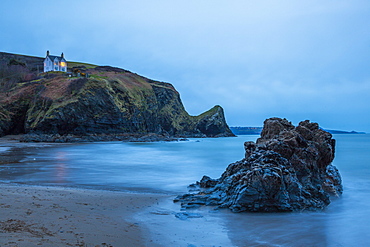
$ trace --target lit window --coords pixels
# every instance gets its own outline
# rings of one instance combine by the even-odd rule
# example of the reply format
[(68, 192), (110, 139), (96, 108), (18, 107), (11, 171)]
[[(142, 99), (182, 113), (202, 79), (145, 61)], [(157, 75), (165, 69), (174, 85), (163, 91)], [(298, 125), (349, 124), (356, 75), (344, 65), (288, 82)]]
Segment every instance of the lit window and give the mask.
[(66, 65), (66, 63), (65, 62), (61, 62), (60, 65), (60, 66), (65, 67)]

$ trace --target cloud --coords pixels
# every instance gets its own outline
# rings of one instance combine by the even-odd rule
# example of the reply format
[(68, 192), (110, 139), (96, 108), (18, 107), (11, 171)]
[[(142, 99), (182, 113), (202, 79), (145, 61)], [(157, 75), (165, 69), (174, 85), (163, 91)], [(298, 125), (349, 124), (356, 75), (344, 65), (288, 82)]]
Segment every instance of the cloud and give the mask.
[(370, 52), (370, 2), (363, 0), (294, 1), (290, 0), (275, 1), (271, 0), (253, 1), (194, 1), (171, 1), (167, 0), (151, 1), (95, 1), (78, 1), (66, 0), (63, 4), (52, 2), (45, 6), (42, 1), (1, 1), (0, 6), (1, 38), (0, 45), (4, 51), (43, 56), (47, 49), (56, 54), (63, 53), (71, 60), (122, 67), (151, 78), (173, 83), (180, 92), (186, 108), (194, 116), (216, 104), (223, 105), (230, 125), (262, 123), (264, 118), (273, 115), (285, 116), (294, 119), (311, 117), (332, 127), (351, 128), (363, 128), (370, 132), (370, 119), (363, 114), (369, 111), (369, 90), (370, 73), (368, 67)]

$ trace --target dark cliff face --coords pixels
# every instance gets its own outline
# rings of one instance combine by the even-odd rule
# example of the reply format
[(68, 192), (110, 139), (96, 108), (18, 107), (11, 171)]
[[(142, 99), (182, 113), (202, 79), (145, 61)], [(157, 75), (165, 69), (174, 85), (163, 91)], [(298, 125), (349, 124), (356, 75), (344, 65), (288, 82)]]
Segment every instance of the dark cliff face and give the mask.
[(219, 179), (212, 179), (206, 176), (197, 184), (202, 191), (197, 194), (187, 194), (179, 197), (174, 201), (180, 201), (185, 208), (203, 205), (211, 205), (229, 208), (236, 212), (244, 211), (265, 212), (313, 210), (325, 208), (330, 202), (330, 195), (339, 196), (342, 192), (341, 178), (337, 168), (330, 163), (334, 160), (335, 146), (335, 141), (330, 133), (319, 129), (318, 123), (312, 123), (306, 120), (302, 122), (296, 127), (285, 119), (271, 118), (265, 121), (261, 137), (256, 142), (248, 142), (244, 143), (245, 151), (245, 158), (228, 166), (226, 170)]
[(173, 136), (197, 136), (201, 137), (228, 136), (233, 136), (225, 121), (222, 108), (217, 106), (206, 113), (199, 116), (190, 116), (185, 110), (180, 99), (180, 95), (171, 84), (150, 80), (122, 69), (107, 67), (97, 67), (86, 71), (91, 76), (87, 78), (69, 78), (63, 73), (47, 73), (44, 77), (30, 81), (19, 83), (10, 90), (0, 93), (0, 135), (26, 133), (90, 135), (88, 134), (147, 133), (154, 133)]

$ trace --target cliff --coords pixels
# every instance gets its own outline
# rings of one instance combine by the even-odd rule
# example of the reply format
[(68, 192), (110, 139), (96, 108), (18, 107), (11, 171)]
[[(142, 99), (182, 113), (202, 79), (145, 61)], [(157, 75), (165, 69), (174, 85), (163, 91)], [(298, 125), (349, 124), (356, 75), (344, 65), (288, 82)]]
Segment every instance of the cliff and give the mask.
[(330, 202), (330, 196), (340, 196), (342, 191), (341, 177), (336, 167), (331, 164), (334, 158), (335, 150), (335, 141), (330, 133), (320, 129), (317, 123), (312, 123), (307, 120), (300, 123), (295, 127), (285, 119), (275, 118), (265, 120), (261, 136), (256, 142), (248, 142), (244, 143), (245, 153), (245, 158), (240, 161), (230, 164), (219, 179), (212, 179), (205, 176), (196, 184), (191, 187), (200, 189), (199, 193), (182, 195), (176, 198), (174, 202), (181, 202), (184, 208), (191, 208), (206, 205), (229, 208), (235, 212), (247, 211), (260, 212), (298, 211), (324, 209)]
[[(89, 74), (89, 78), (67, 77), (65, 73), (55, 72), (44, 73), (29, 80), (17, 82), (11, 87), (0, 92), (0, 135), (27, 133), (61, 135), (102, 135), (135, 134), (144, 135), (150, 133), (166, 136), (183, 137), (210, 137), (229, 136), (233, 135), (226, 123), (223, 110), (220, 106), (216, 106), (210, 110), (198, 116), (190, 116), (185, 110), (179, 94), (171, 84), (152, 80), (146, 78), (122, 69), (105, 66), (97, 66), (89, 69), (85, 68), (84, 72)], [(27, 65), (19, 64), (15, 66), (27, 67)]]

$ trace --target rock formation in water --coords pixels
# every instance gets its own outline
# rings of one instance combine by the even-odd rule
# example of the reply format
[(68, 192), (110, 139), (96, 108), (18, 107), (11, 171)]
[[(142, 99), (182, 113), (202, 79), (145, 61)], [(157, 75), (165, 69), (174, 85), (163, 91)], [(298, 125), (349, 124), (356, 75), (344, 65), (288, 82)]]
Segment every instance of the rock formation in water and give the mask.
[(302, 122), (296, 127), (285, 119), (275, 118), (265, 120), (261, 136), (256, 142), (244, 142), (245, 158), (228, 166), (226, 170), (219, 179), (214, 179), (204, 176), (201, 181), (190, 187), (198, 187), (200, 192), (193, 194), (186, 194), (176, 198), (174, 202), (180, 202), (184, 208), (197, 207), (201, 205), (218, 206), (222, 208), (229, 208), (235, 212), (247, 211), (258, 212), (268, 212), (314, 210), (325, 208), (330, 202), (330, 196), (339, 196), (342, 192), (341, 177), (336, 167), (331, 164), (334, 158), (335, 148), (335, 141), (330, 133), (320, 129), (317, 123), (312, 123), (307, 120)]
[[(57, 72), (51, 72), (45, 73), (33, 80), (18, 82), (11, 88), (0, 92), (0, 136), (9, 134), (32, 133), (37, 135), (28, 139), (43, 140), (42, 136), (46, 135), (45, 139), (50, 140), (57, 136), (75, 135), (79, 136), (90, 135), (116, 135), (130, 134), (142, 136), (152, 133), (165, 137), (211, 137), (234, 136), (226, 123), (223, 110), (220, 106), (216, 106), (210, 110), (198, 116), (190, 116), (185, 110), (179, 94), (171, 84), (148, 79), (123, 69), (106, 66), (93, 66), (88, 69), (84, 67), (84, 73), (89, 74), (89, 78), (67, 77), (65, 73)], [(27, 60), (22, 61), (22, 66), (26, 66)], [(20, 59), (19, 55), (15, 58)]]

